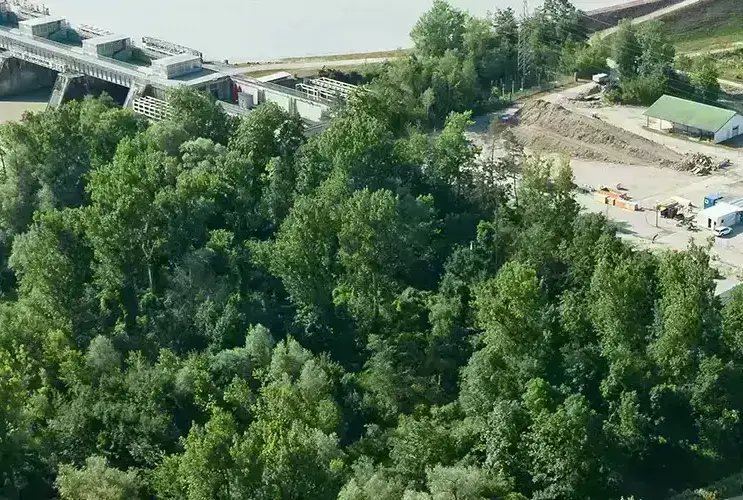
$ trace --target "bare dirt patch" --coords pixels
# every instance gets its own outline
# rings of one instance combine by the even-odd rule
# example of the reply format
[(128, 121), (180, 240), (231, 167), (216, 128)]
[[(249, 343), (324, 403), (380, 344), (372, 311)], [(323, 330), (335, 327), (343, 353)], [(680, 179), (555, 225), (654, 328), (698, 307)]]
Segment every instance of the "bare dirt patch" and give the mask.
[(542, 100), (534, 100), (524, 105), (521, 111), (519, 125), (513, 129), (519, 140), (528, 148), (536, 151), (561, 152), (577, 158), (627, 164), (672, 166), (681, 160), (681, 155), (664, 146), (612, 125), (602, 120), (572, 112), (559, 105)]

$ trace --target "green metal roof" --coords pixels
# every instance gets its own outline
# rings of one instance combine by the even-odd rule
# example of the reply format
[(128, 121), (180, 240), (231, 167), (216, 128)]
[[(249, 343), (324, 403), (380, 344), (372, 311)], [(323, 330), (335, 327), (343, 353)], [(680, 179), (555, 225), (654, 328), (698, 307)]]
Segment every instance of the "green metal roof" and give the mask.
[(735, 111), (716, 107), (695, 102), (667, 95), (664, 95), (645, 111), (644, 115), (708, 132), (715, 133), (736, 115)]

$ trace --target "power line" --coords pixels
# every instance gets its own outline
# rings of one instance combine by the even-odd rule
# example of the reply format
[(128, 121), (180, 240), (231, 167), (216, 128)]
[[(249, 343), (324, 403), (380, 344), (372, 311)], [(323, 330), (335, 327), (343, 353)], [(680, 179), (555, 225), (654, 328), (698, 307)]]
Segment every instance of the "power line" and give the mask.
[[(698, 101), (709, 103), (716, 106), (720, 104), (716, 101), (713, 101), (697, 95), (692, 91), (687, 88), (680, 87), (673, 82), (673, 80), (669, 80), (666, 84), (669, 89), (673, 90), (680, 95), (684, 95)], [(630, 45), (631, 50), (636, 57), (642, 57), (645, 52), (644, 47), (638, 42), (631, 42)], [(575, 12), (580, 16), (611, 28), (616, 27), (608, 23), (587, 15), (583, 12), (578, 10)], [(584, 28), (586, 32), (588, 32), (588, 28)], [(676, 71), (672, 67), (671, 70)]]
[[(712, 105), (719, 106), (719, 102), (710, 100), (696, 94), (688, 88), (681, 87), (672, 80), (666, 82), (667, 87), (679, 95), (685, 96), (694, 100)], [(579, 38), (588, 39), (590, 34), (594, 34), (586, 27), (574, 27), (576, 28), (565, 27), (569, 32), (575, 35)], [(629, 45), (632, 53), (639, 58), (646, 52), (639, 42), (631, 42)], [(588, 19), (611, 28), (616, 26), (586, 14), (579, 10), (575, 10), (576, 14), (581, 17)], [(561, 50), (557, 48), (548, 47), (548, 50), (552, 50), (555, 54)], [(556, 42), (561, 42), (555, 37), (550, 37)], [(527, 53), (530, 48), (524, 48)]]
[(523, 6), (521, 23), (518, 29), (518, 35), (517, 76), (521, 76), (521, 91), (523, 91), (526, 78), (531, 68), (531, 49), (526, 31), (528, 26), (529, 13), (528, 10), (528, 0), (523, 0)]

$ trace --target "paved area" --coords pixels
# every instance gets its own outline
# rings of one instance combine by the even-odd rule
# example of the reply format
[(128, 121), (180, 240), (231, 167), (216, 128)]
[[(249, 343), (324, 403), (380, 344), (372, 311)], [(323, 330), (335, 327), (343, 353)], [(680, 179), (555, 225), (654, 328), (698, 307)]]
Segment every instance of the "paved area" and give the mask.
[(622, 185), (633, 200), (639, 203), (643, 210), (634, 213), (600, 203), (591, 195), (581, 194), (577, 197), (585, 209), (604, 213), (617, 222), (620, 233), (623, 237), (633, 241), (641, 248), (658, 249), (685, 249), (691, 239), (701, 244), (711, 241), (713, 261), (726, 275), (743, 277), (743, 228), (739, 228), (727, 238), (715, 238), (710, 231), (703, 229), (693, 232), (673, 221), (657, 217), (654, 208), (657, 204), (675, 195), (690, 200), (697, 209), (702, 208), (704, 196), (712, 192), (720, 192), (728, 201), (743, 197), (743, 149), (728, 148), (672, 136), (652, 129), (655, 124), (651, 119), (650, 128), (646, 127), (647, 121), (643, 114), (646, 108), (629, 106), (616, 106), (593, 108), (569, 100), (584, 92), (594, 84), (588, 84), (545, 96), (547, 100), (561, 105), (574, 112), (589, 115), (598, 115), (600, 119), (670, 148), (682, 154), (698, 152), (707, 154), (719, 160), (726, 158), (731, 159), (731, 166), (727, 169), (705, 177), (651, 165), (623, 165), (575, 159), (571, 161), (576, 184), (595, 187)]
[(620, 183), (632, 199), (640, 204), (642, 211), (632, 212), (600, 203), (592, 195), (578, 194), (578, 200), (586, 210), (603, 213), (616, 222), (621, 236), (634, 242), (640, 247), (658, 250), (667, 249), (685, 249), (692, 239), (700, 245), (712, 241), (711, 253), (716, 264), (726, 275), (743, 277), (743, 228), (739, 228), (727, 238), (714, 238), (710, 231), (703, 229), (693, 233), (684, 226), (678, 226), (676, 221), (660, 218), (654, 209), (657, 204), (673, 196), (687, 198), (698, 209), (702, 208), (704, 196), (712, 192), (721, 192), (729, 200), (743, 197), (743, 171), (736, 169), (701, 178), (689, 173), (648, 166), (633, 166), (592, 162), (583, 160), (572, 160), (571, 164), (577, 185), (590, 185), (597, 189), (602, 186), (613, 187)]

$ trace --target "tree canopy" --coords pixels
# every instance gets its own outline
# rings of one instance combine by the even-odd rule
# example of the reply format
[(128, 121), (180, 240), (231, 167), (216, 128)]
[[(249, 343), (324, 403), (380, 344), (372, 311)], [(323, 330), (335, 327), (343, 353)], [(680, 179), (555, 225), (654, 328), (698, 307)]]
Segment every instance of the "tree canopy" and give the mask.
[[(743, 293), (724, 306), (714, 295), (714, 275), (706, 248), (653, 253), (630, 246), (603, 215), (582, 212), (574, 196), (570, 163), (528, 155), (505, 134), (506, 157), (485, 159), (467, 136), (473, 101), (465, 93), (483, 91), (508, 72), (518, 28), (511, 10), (477, 20), (438, 0), (413, 30), (417, 55), (391, 66), (372, 91), (354, 95), (319, 136), (304, 138), (302, 120), (269, 103), (241, 119), (231, 119), (209, 96), (179, 90), (170, 120), (150, 124), (104, 98), (73, 102), (1, 127), (3, 169), (0, 185), (0, 498), (252, 500), (294, 499), (423, 500), (665, 498), (668, 494), (711, 481), (743, 465), (739, 444), (743, 427)], [(556, 0), (537, 12), (541, 31), (569, 38), (575, 33), (575, 10)], [(628, 59), (627, 68), (636, 72), (664, 62)], [(414, 88), (389, 86), (394, 75), (405, 76)]]

